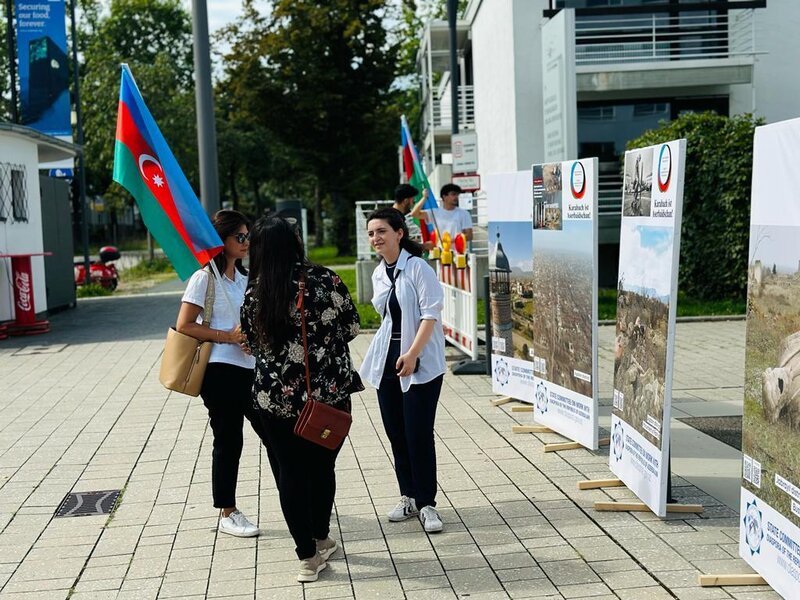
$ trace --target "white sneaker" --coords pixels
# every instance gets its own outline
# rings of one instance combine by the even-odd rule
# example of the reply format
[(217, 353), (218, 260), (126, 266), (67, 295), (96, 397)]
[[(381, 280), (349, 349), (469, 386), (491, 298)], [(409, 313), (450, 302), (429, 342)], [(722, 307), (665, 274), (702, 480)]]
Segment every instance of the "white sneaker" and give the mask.
[(316, 548), (318, 552), (326, 561), (335, 553), (338, 548), (337, 542), (329, 536), (323, 540), (316, 540)]
[(327, 562), (318, 551), (314, 556), (300, 561), (300, 569), (297, 576), (297, 582), (312, 582), (318, 580), (318, 574), (327, 567)]
[(424, 530), (429, 533), (434, 533), (441, 532), (443, 528), (443, 524), (439, 515), (433, 506), (426, 506), (421, 509), (420, 516), (420, 521), (422, 522)]
[(259, 528), (249, 521), (240, 511), (236, 510), (227, 517), (223, 517), (219, 520), (218, 531), (238, 537), (251, 537), (258, 536), (260, 532)]
[(416, 506), (414, 499), (406, 496), (401, 496), (399, 503), (388, 513), (388, 519), (392, 522), (400, 522), (417, 515), (419, 512)]

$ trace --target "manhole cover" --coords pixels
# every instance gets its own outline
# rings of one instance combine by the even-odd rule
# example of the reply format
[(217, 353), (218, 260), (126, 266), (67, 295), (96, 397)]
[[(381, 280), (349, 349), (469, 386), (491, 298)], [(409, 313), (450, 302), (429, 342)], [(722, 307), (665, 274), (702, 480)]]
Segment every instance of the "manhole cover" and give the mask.
[(109, 514), (114, 507), (117, 499), (120, 494), (120, 490), (110, 490), (106, 491), (100, 491), (69, 493), (64, 499), (58, 508), (55, 515), (57, 517), (68, 517), (102, 515)]
[(55, 354), (66, 348), (67, 344), (56, 344), (52, 345), (33, 345), (22, 348), (13, 353), (12, 356), (20, 356), (42, 354)]

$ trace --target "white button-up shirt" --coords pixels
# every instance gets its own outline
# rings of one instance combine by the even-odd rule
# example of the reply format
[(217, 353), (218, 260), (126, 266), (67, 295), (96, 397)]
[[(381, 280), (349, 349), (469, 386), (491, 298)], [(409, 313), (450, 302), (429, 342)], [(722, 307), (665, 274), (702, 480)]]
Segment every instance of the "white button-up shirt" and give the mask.
[[(405, 354), (412, 345), (422, 320), (434, 320), (438, 322), (429, 341), (421, 351), (419, 371), (400, 378), (402, 392), (407, 392), (411, 385), (426, 383), (445, 373), (444, 336), (441, 324), (441, 315), (444, 299), (443, 291), (435, 272), (423, 259), (411, 256), (406, 250), (401, 250), (395, 269), (395, 293), (402, 312), (401, 333), (401, 354)], [(376, 388), (380, 387), (392, 331), (392, 318), (387, 306), (392, 286), (386, 271), (386, 261), (381, 261), (372, 274), (373, 292), (372, 304), (379, 315), (384, 315), (380, 326), (367, 351), (359, 372), (361, 379)]]

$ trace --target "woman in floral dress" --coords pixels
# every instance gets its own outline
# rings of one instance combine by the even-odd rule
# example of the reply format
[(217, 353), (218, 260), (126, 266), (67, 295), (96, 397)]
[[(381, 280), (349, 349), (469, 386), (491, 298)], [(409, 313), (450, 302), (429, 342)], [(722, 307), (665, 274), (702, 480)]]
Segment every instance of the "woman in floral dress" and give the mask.
[(250, 260), (250, 284), (241, 310), (241, 327), (256, 362), (253, 391), (255, 403), (261, 417), (267, 443), (276, 462), (277, 483), (283, 515), (296, 545), (296, 553), (301, 562), (297, 580), (303, 582), (315, 581), (338, 546), (329, 534), (331, 513), (335, 492), (335, 463), (340, 447), (332, 451), (297, 436), (293, 432), (299, 414), (306, 400), (305, 357), (298, 301), (301, 279), (304, 283), (302, 308), (305, 314), (311, 394), (313, 399), (347, 412), (351, 410), (350, 394), (364, 389), (358, 374), (353, 368), (348, 343), (359, 333), (359, 316), (346, 287), (333, 271), (306, 261), (302, 242), (293, 226), (283, 218), (260, 218), (251, 233)]

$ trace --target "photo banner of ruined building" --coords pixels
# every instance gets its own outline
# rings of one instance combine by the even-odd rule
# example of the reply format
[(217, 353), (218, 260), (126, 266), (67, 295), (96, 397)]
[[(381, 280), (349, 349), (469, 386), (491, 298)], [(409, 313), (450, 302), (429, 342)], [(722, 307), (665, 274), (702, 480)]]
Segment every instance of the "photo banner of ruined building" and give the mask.
[(488, 217), (490, 298), (492, 337), (487, 345), (491, 348), (492, 388), (495, 393), (532, 403), (534, 395), (532, 349), (533, 276), (531, 247), (532, 241), (531, 180), (529, 171), (489, 174), (486, 179), (488, 202)]
[(743, 462), (740, 507), (739, 554), (785, 599), (797, 598), (800, 582), (800, 313), (800, 203), (797, 192), (800, 184), (800, 118), (756, 128), (754, 142), (750, 239), (748, 269), (748, 313), (747, 318), (742, 443)]
[(533, 308), (534, 420), (590, 449), (598, 449), (597, 302), (597, 158), (533, 165), (531, 171), (533, 215)]
[(625, 156), (620, 244), (611, 436), (610, 469), (657, 515), (665, 517), (669, 471), (669, 444), (677, 285), (686, 141), (682, 139), (626, 152)]

